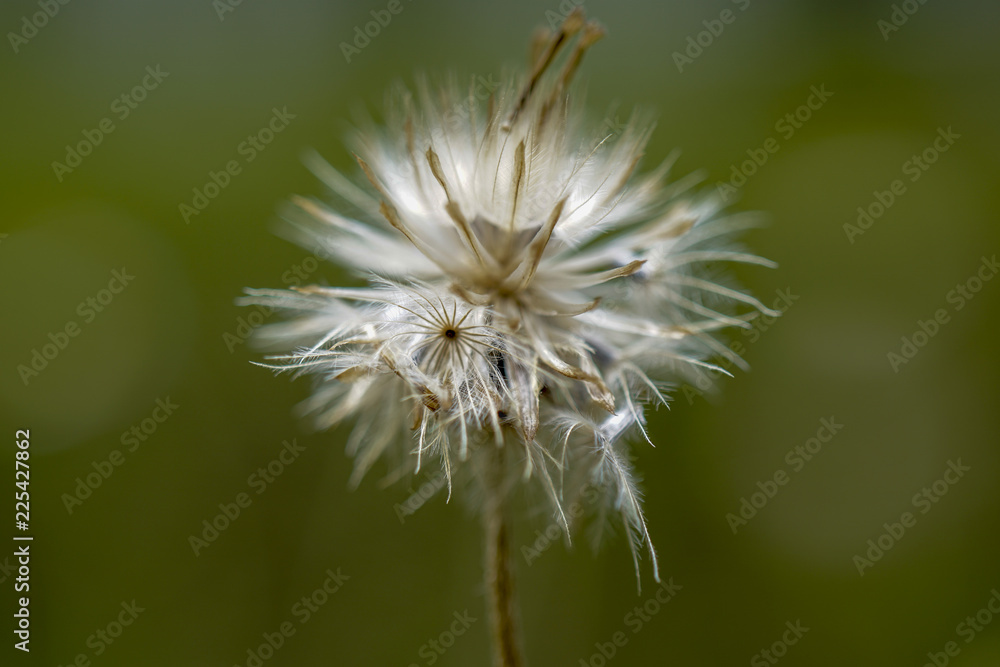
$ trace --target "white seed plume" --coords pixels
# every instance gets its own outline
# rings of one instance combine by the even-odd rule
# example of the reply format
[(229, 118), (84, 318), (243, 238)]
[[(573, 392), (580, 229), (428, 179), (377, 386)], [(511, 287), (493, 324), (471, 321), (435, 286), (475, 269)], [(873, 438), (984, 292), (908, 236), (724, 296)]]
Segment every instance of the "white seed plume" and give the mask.
[[(617, 137), (591, 126), (567, 87), (585, 51), (603, 32), (575, 11), (560, 30), (536, 42), (532, 69), (522, 77), (508, 77), (484, 104), (452, 83), (436, 87), (422, 81), (415, 97), (402, 89), (395, 91), (384, 128), (366, 127), (356, 137), (356, 158), (369, 184), (358, 185), (317, 158), (312, 167), (354, 217), (345, 216), (313, 200), (295, 198), (300, 241), (324, 252), (368, 282), (364, 287), (309, 287), (286, 290), (250, 289), (242, 302), (283, 309), (290, 320), (261, 328), (261, 339), (292, 352), (275, 358), (274, 368), (317, 376), (317, 389), (305, 406), (323, 429), (353, 419), (348, 451), (356, 458), (355, 482), (384, 454), (402, 461), (404, 470), (418, 469), (430, 459), (440, 460), (451, 487), (452, 476), (489, 448), (503, 447), (508, 461), (521, 461), (525, 479), (539, 479), (568, 535), (570, 529), (562, 508), (587, 484), (602, 489), (628, 529), (638, 572), (638, 549), (646, 543), (656, 572), (656, 563), (625, 441), (634, 432), (648, 440), (643, 407), (653, 401), (666, 405), (669, 386), (721, 369), (706, 360), (721, 354), (743, 363), (711, 336), (722, 327), (744, 326), (756, 311), (771, 312), (752, 297), (698, 275), (698, 270), (721, 261), (771, 264), (723, 244), (723, 237), (744, 226), (740, 220), (720, 218), (715, 200), (687, 194), (691, 179), (666, 184), (669, 162), (645, 175), (634, 174), (652, 129), (635, 115)], [(733, 302), (751, 307), (748, 315), (729, 314)]]

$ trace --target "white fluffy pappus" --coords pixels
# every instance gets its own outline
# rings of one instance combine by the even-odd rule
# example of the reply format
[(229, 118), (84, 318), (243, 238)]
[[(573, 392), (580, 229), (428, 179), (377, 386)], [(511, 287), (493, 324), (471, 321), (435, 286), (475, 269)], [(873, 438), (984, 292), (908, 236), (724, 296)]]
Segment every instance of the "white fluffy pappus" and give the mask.
[(586, 484), (600, 488), (629, 531), (637, 573), (639, 550), (645, 543), (659, 578), (626, 441), (633, 432), (651, 443), (643, 410), (650, 402), (666, 404), (669, 387), (721, 369), (708, 360), (721, 355), (742, 364), (712, 333), (724, 327), (743, 326), (758, 312), (775, 314), (754, 298), (710, 279), (703, 268), (722, 262), (773, 264), (731, 246), (725, 238), (747, 226), (747, 219), (720, 216), (716, 199), (689, 193), (694, 180), (666, 181), (670, 160), (647, 174), (636, 174), (652, 125), (635, 115), (615, 137), (592, 125), (569, 85), (586, 49), (604, 33), (579, 13), (571, 14), (562, 29), (536, 41), (530, 72), (505, 78), (485, 103), (453, 82), (437, 85), (420, 80), (415, 95), (400, 86), (392, 92), (384, 125), (361, 128), (355, 139), (356, 158), (368, 183), (356, 183), (316, 157), (311, 166), (351, 217), (309, 198), (294, 199), (298, 241), (317, 248), (368, 283), (360, 288), (311, 286), (289, 290), (250, 289), (240, 302), (281, 309), (289, 319), (260, 328), (259, 339), (289, 353), (272, 358), (271, 368), (316, 376), (316, 390), (305, 406), (321, 429), (354, 420), (347, 450), (356, 458), (354, 483), (383, 455), (403, 460), (405, 471), (418, 470), (431, 456), (440, 461), (449, 479), (476, 458), (501, 448), (527, 479), (539, 480), (568, 536), (570, 525), (563, 508)]

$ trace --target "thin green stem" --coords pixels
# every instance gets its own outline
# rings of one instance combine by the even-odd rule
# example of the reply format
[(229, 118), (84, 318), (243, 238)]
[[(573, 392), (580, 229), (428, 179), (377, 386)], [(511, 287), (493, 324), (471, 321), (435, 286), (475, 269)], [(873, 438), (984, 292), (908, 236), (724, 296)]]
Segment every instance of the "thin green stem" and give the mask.
[(523, 667), (525, 663), (519, 639), (514, 582), (504, 498), (506, 471), (502, 447), (496, 447), (492, 454), (488, 473), (487, 494), (483, 515), (485, 544), (485, 582), (488, 596), (495, 667)]

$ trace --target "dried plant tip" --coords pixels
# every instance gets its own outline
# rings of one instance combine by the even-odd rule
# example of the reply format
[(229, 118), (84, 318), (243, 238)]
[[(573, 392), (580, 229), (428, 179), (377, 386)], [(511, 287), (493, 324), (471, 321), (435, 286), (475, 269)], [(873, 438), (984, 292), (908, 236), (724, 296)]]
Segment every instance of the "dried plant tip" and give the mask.
[(532, 51), (540, 51), (534, 61), (530, 75), (515, 105), (507, 119), (502, 126), (502, 129), (509, 131), (521, 110), (527, 102), (542, 76), (555, 58), (561, 47), (585, 25), (585, 13), (582, 7), (576, 7), (565, 19), (559, 30), (549, 34), (548, 43), (540, 48), (533, 46)]

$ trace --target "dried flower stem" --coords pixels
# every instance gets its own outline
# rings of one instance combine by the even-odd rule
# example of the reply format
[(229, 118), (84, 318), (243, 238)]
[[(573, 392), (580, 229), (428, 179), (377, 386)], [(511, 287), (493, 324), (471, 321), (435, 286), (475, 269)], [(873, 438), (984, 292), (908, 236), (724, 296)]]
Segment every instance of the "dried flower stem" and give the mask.
[(509, 533), (504, 503), (506, 471), (504, 456), (504, 447), (494, 447), (487, 476), (487, 495), (483, 512), (485, 559), (485, 582), (487, 590), (494, 654), (494, 667), (521, 667), (525, 664), (519, 639), (512, 564), (510, 556)]

